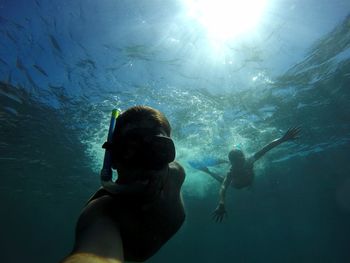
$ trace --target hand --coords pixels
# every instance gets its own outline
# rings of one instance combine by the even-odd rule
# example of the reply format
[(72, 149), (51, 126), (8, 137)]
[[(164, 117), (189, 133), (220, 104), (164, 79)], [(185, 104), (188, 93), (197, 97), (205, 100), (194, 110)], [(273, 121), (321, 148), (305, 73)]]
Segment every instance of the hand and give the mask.
[(226, 214), (227, 217), (227, 214), (224, 204), (222, 204), (220, 203), (217, 207), (212, 214), (212, 218), (217, 222), (221, 222)]
[(295, 127), (288, 129), (288, 130), (281, 138), (282, 141), (294, 140), (299, 138), (298, 135), (300, 133), (301, 129), (301, 127)]

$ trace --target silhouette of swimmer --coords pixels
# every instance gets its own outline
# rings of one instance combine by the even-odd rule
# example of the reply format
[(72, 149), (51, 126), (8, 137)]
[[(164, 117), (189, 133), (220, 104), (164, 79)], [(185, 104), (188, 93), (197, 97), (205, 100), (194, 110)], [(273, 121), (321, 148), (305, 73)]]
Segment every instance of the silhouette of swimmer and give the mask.
[(234, 148), (229, 152), (228, 156), (231, 166), (230, 170), (225, 177), (210, 171), (207, 166), (196, 168), (208, 174), (221, 183), (221, 187), (219, 191), (219, 203), (212, 215), (214, 220), (217, 222), (221, 222), (227, 213), (225, 206), (225, 197), (227, 189), (229, 185), (237, 189), (240, 189), (248, 187), (252, 185), (254, 177), (254, 163), (267, 153), (269, 151), (275, 147), (287, 141), (297, 139), (301, 129), (300, 127), (293, 127), (288, 130), (282, 137), (275, 140), (270, 143), (257, 152), (253, 156), (246, 158), (242, 150), (238, 148)]
[(76, 232), (74, 248), (70, 255), (64, 259), (61, 263), (118, 263), (126, 261), (142, 262), (154, 255), (181, 227), (185, 219), (185, 213), (180, 190), (185, 177), (185, 172), (181, 165), (174, 161), (175, 155), (175, 149), (174, 144), (170, 137), (171, 129), (169, 122), (163, 114), (157, 110), (144, 106), (135, 106), (122, 113), (116, 120), (112, 143), (105, 143), (103, 147), (111, 151), (112, 167), (118, 171), (118, 178), (115, 182), (111, 181), (109, 186), (102, 187), (92, 196), (81, 213), (76, 226)]

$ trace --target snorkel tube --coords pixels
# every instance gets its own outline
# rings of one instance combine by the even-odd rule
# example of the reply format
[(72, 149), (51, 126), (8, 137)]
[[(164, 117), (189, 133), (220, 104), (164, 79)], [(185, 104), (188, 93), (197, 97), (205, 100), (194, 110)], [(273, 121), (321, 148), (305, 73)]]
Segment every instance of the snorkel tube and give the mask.
[[(113, 175), (112, 168), (112, 162), (111, 153), (110, 149), (106, 148), (103, 162), (103, 166), (100, 173), (100, 177), (102, 186), (108, 186), (105, 184), (113, 183), (112, 180), (112, 173)], [(107, 139), (107, 143), (112, 143), (113, 135), (115, 127), (116, 121), (121, 111), (117, 109), (113, 109), (112, 111), (109, 129)]]

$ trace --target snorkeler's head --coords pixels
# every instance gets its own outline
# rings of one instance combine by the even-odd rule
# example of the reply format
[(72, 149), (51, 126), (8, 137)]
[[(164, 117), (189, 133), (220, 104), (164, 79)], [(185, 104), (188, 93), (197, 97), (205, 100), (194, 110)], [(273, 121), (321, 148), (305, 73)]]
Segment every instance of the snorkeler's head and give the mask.
[(161, 128), (165, 132), (166, 136), (170, 137), (171, 132), (171, 128), (169, 123), (166, 117), (159, 111), (153, 108), (146, 106), (135, 106), (128, 109), (121, 114), (117, 119), (115, 129), (114, 137), (117, 137), (126, 133), (130, 130), (137, 128), (148, 128), (153, 129), (156, 134)]
[(126, 110), (116, 119), (115, 131), (113, 135), (112, 149), (113, 169), (122, 166), (126, 168), (147, 169), (155, 170), (160, 169), (175, 159), (175, 149), (173, 141), (170, 139), (171, 129), (169, 122), (163, 114), (159, 111), (150, 107), (144, 106), (136, 106)]
[(231, 164), (232, 165), (239, 165), (244, 163), (245, 159), (245, 157), (243, 151), (237, 148), (234, 148), (229, 152), (228, 157)]

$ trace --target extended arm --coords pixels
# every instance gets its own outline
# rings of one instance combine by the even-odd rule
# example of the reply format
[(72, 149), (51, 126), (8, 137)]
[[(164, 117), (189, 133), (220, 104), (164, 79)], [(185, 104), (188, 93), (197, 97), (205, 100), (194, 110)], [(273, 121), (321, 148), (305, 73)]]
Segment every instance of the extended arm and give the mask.
[(60, 263), (120, 263), (124, 262), (123, 255), (123, 246), (119, 228), (117, 224), (109, 217), (103, 214), (104, 208), (107, 202), (110, 202), (109, 197), (103, 197), (91, 202), (87, 207), (85, 207), (78, 221), (76, 228), (76, 235), (74, 248), (72, 253)]
[(294, 128), (290, 128), (282, 137), (275, 140), (270, 143), (261, 149), (261, 150), (254, 154), (253, 158), (253, 162), (257, 161), (259, 159), (269, 151), (282, 143), (287, 141), (296, 139), (298, 138), (297, 134), (298, 135), (301, 129), (300, 127), (292, 127)]
[(222, 183), (219, 193), (219, 203), (217, 207), (213, 213), (213, 218), (216, 222), (220, 222), (222, 221), (225, 214), (226, 214), (225, 203), (225, 198), (227, 189), (230, 184), (232, 180), (232, 173), (228, 173), (223, 182)]

